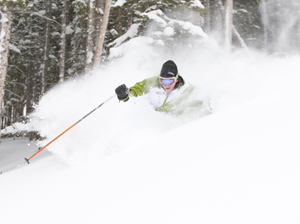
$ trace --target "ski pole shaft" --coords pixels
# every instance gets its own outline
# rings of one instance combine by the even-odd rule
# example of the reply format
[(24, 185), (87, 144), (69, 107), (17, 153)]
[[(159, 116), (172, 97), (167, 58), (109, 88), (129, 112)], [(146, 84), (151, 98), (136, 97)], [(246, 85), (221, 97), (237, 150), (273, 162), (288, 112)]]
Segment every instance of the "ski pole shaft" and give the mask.
[(29, 161), (44, 149), (60, 137), (76, 125), (91, 114), (98, 109), (104, 104), (116, 96), (114, 95), (112, 96), (95, 108), (86, 115), (79, 120), (71, 126), (56, 137), (43, 147), (37, 151), (37, 152), (27, 159), (26, 157), (25, 160), (29, 165)]

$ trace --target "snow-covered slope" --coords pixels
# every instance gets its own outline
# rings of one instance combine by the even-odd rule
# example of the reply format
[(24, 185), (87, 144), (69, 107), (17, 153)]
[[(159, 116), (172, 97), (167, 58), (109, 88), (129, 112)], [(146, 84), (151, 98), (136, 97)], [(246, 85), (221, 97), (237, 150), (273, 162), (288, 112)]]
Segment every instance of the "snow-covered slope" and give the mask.
[(230, 54), (216, 49), (185, 49), (173, 55), (159, 55), (149, 46), (138, 45), (124, 53), (122, 58), (116, 59), (109, 65), (93, 74), (72, 80), (58, 86), (45, 95), (32, 116), (30, 125), (47, 138), (39, 144), (44, 145), (61, 133), (97, 106), (113, 95), (115, 87), (124, 83), (129, 86), (148, 77), (159, 74), (162, 63), (171, 58), (178, 64), (179, 73), (189, 82), (198, 88), (200, 97), (211, 106), (213, 114), (205, 116), (185, 116), (175, 117), (166, 114), (155, 112), (147, 102), (142, 100), (134, 104), (118, 102), (116, 98), (105, 104), (48, 147), (53, 155), (43, 159), (33, 161), (30, 165), (24, 164), (23, 155), (14, 161), (23, 168), (0, 175), (0, 201), (1, 223), (8, 224), (25, 223), (81, 223), (97, 224), (124, 223), (136, 224), (173, 223), (229, 223), (299, 223), (300, 197), (300, 157), (298, 136), (300, 131), (299, 75), (299, 57), (269, 58), (263, 54), (238, 52)]
[(154, 139), (133, 144), (123, 152), (109, 157), (99, 158), (99, 152), (93, 151), (87, 162), (74, 166), (64, 166), (53, 157), (48, 157), (23, 168), (1, 175), (0, 207), (1, 213), (1, 223), (13, 224), (18, 223), (135, 223), (241, 223), (299, 223), (300, 195), (300, 154), (299, 149), (300, 115), (299, 91), (293, 90), (278, 94), (259, 98), (224, 110), (178, 127), (159, 135)]

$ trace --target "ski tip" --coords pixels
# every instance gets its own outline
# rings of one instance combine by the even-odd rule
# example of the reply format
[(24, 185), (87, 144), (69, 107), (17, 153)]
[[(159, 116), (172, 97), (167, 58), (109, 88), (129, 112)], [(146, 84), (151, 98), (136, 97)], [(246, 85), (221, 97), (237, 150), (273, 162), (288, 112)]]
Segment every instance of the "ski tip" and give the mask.
[(29, 160), (26, 158), (24, 158), (27, 163), (29, 164)]

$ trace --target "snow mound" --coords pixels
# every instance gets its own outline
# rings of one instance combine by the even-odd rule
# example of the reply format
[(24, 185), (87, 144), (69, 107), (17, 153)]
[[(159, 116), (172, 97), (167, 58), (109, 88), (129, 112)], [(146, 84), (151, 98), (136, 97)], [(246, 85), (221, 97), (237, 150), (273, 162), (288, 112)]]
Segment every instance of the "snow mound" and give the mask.
[[(192, 223), (225, 223), (236, 224), (245, 222), (254, 223), (299, 223), (299, 200), (300, 176), (299, 152), (300, 114), (299, 90), (292, 90), (257, 98), (245, 103), (228, 108), (193, 122), (179, 126), (147, 140), (134, 143), (125, 151), (99, 160), (97, 150), (92, 151), (88, 163), (70, 167), (63, 166), (51, 157), (39, 161), (29, 166), (1, 176), (2, 183), (0, 194), (1, 200), (2, 222), (14, 224), (28, 219), (32, 223), (52, 223), (58, 220), (62, 223), (130, 223)], [(36, 214), (32, 217), (32, 209)], [(13, 215), (17, 210), (18, 216)]]

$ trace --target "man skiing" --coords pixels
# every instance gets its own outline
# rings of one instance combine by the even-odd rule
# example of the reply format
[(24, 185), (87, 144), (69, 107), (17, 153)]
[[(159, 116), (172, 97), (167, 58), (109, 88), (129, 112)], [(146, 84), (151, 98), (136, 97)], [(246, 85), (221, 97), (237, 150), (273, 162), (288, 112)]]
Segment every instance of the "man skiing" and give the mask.
[(119, 100), (125, 102), (129, 101), (135, 97), (146, 96), (151, 104), (155, 109), (156, 111), (169, 112), (175, 114), (180, 114), (189, 108), (200, 108), (202, 104), (202, 101), (191, 99), (192, 92), (194, 91), (195, 87), (185, 82), (183, 78), (179, 75), (177, 67), (175, 63), (171, 59), (163, 64), (160, 75), (149, 78), (137, 83), (129, 89), (127, 87), (125, 84), (121, 85), (115, 89), (115, 91)]

